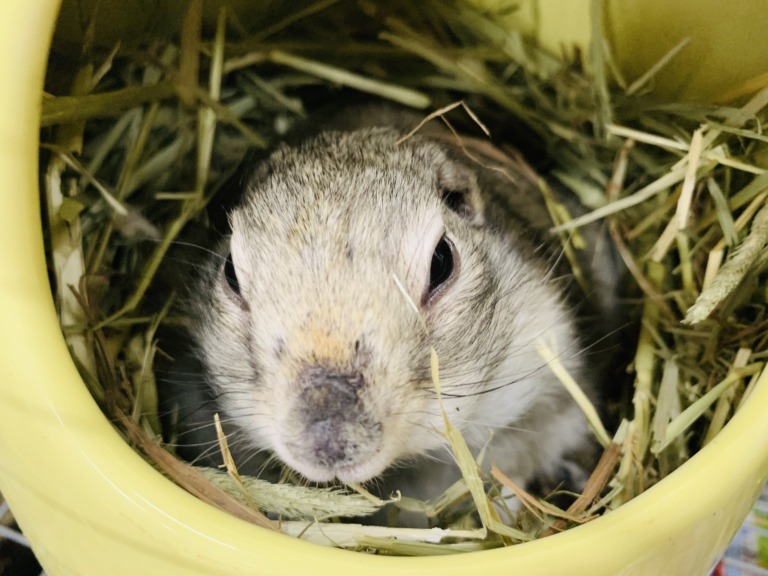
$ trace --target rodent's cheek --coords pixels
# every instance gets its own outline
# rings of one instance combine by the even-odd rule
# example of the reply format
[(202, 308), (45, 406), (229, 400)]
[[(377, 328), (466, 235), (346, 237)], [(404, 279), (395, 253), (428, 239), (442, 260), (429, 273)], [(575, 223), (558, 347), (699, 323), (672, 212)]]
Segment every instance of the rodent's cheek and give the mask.
[(393, 385), (382, 387), (376, 396), (376, 400), (371, 402), (371, 408), (374, 413), (378, 413), (382, 426), (382, 443), (387, 449), (393, 461), (402, 458), (426, 452), (444, 445), (444, 438), (440, 432), (444, 429), (442, 417), (438, 404), (432, 392), (426, 389), (430, 384), (426, 382), (420, 386), (406, 385)]
[(249, 367), (248, 363), (250, 332), (250, 322), (247, 314), (219, 294), (215, 294), (211, 302), (200, 302), (201, 315), (198, 338), (200, 346), (208, 358), (209, 362), (225, 368), (225, 372), (236, 371), (240, 373)]
[(209, 314), (212, 322), (226, 325), (230, 327), (236, 327), (240, 330), (245, 330), (249, 329), (251, 322), (251, 314), (245, 297), (240, 294), (235, 294), (228, 285), (227, 281), (224, 277), (223, 272), (216, 284), (211, 302), (201, 302), (201, 306), (208, 306), (210, 310)]

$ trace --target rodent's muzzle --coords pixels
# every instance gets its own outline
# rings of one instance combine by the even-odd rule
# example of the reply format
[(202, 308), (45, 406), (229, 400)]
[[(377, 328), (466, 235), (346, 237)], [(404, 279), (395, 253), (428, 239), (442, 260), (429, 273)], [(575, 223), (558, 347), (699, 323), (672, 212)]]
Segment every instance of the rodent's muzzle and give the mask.
[[(359, 372), (343, 373), (332, 369), (314, 366), (304, 370), (299, 377), (299, 386), (301, 397), (296, 400), (292, 416), (298, 420), (303, 430), (301, 436), (285, 444), (296, 461), (294, 465), (301, 472), (313, 480), (311, 470), (322, 470), (327, 475), (335, 476), (340, 471), (361, 465), (379, 449), (382, 428), (381, 423), (372, 418), (365, 409), (365, 404), (361, 395), (365, 389), (365, 377)], [(306, 463), (306, 470), (298, 463)]]

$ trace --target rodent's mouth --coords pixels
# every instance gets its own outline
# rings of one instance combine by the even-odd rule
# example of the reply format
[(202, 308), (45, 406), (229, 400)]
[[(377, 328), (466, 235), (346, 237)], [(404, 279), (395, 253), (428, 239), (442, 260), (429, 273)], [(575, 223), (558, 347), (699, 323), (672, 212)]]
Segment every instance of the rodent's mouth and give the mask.
[(386, 465), (383, 465), (375, 459), (375, 460), (344, 467), (336, 468), (335, 475), (338, 480), (346, 484), (353, 483), (361, 483), (372, 479), (380, 475), (386, 469)]
[(329, 467), (318, 466), (304, 461), (298, 461), (291, 457), (284, 457), (278, 454), (288, 465), (310, 481), (319, 482), (329, 482), (337, 479), (344, 484), (365, 482), (380, 475), (387, 468), (388, 464), (380, 455), (365, 461), (345, 466)]
[(391, 462), (387, 455), (378, 450), (359, 461), (347, 464), (325, 465), (315, 463), (303, 458), (297, 458), (287, 446), (275, 446), (275, 453), (283, 462), (310, 481), (317, 482), (329, 482), (337, 479), (343, 483), (362, 483), (381, 475)]

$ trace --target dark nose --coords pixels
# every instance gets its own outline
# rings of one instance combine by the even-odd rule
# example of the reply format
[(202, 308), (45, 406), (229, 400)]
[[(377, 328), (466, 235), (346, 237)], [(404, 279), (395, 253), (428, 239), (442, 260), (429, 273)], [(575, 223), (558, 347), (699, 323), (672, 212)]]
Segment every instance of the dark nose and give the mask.
[(319, 464), (330, 467), (342, 464), (354, 458), (357, 450), (356, 442), (350, 438), (349, 429), (357, 426), (361, 411), (359, 393), (364, 385), (364, 377), (359, 373), (342, 373), (322, 368), (312, 368), (306, 370), (301, 379), (302, 402), (304, 406), (304, 417), (310, 450), (315, 461)]
[(341, 373), (323, 368), (310, 368), (305, 370), (300, 379), (300, 386), (304, 396), (303, 400), (316, 414), (319, 420), (340, 415), (357, 404), (359, 400), (358, 394), (364, 385), (364, 377), (359, 372), (349, 373)]

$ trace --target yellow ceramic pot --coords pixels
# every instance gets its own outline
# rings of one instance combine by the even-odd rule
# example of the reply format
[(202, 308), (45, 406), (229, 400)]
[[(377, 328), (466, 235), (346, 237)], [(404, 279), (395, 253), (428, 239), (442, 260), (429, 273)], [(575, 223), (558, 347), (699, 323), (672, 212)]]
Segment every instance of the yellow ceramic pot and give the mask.
[[(58, 327), (48, 283), (42, 241), (37, 182), (39, 106), (49, 44), (58, 7), (58, 0), (4, 0), (0, 5), (0, 77), (4, 82), (0, 121), (0, 486), (49, 576), (99, 575), (128, 576), (311, 574), (315, 576), (348, 574), (387, 575), (535, 575), (539, 576), (702, 575), (736, 532), (768, 474), (768, 380), (764, 377), (747, 403), (714, 441), (667, 479), (615, 512), (586, 525), (543, 540), (506, 549), (448, 557), (413, 558), (373, 557), (311, 545), (249, 525), (207, 506), (163, 478), (124, 444), (90, 398), (69, 356)], [(763, 2), (743, 2), (762, 14)]]

